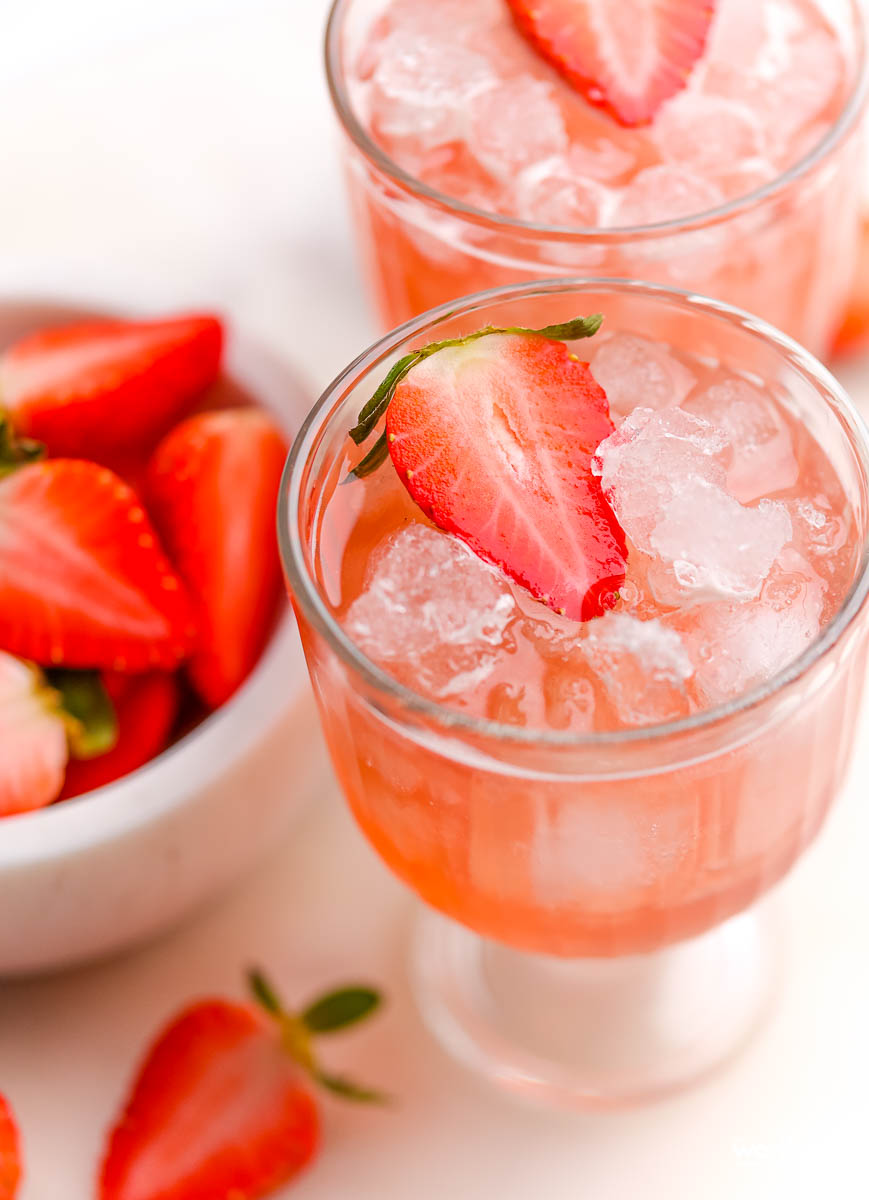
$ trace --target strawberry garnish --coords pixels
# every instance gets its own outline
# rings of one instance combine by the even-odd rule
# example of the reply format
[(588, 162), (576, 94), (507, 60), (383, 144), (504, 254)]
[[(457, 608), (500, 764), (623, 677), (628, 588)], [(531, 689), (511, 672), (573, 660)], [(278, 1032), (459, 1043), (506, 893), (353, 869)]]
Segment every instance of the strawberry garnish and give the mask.
[(0, 407), (10, 415), (17, 431), (44, 442), (52, 455), (97, 459), (153, 442), (184, 414), (218, 375), (223, 336), (220, 323), (214, 316), (187, 316), (168, 320), (137, 322), (115, 320), (93, 321), (33, 333), (12, 346), (0, 358)]
[(0, 1094), (0, 1200), (15, 1200), (21, 1178), (21, 1165), (18, 1132), (8, 1102)]
[(331, 994), (297, 1015), (286, 1010), (261, 975), (251, 977), (261, 1009), (217, 999), (196, 1003), (171, 1022), (150, 1050), (110, 1138), (102, 1167), (99, 1200), (250, 1200), (267, 1195), (296, 1176), (312, 1160), (318, 1147), (320, 1126), (317, 1106), (305, 1080), (310, 1078), (340, 1095), (358, 1099), (377, 1099), (376, 1095), (319, 1069), (312, 1050), (312, 1034), (341, 1028), (373, 1011), (380, 998), (368, 988), (354, 988)]
[(24, 464), (3, 477), (0, 462), (0, 649), (45, 664), (137, 671), (174, 668), (188, 652), (195, 632), (190, 606), (183, 585), (163, 553), (150, 522), (134, 492), (114, 472), (90, 462), (62, 459)]
[(140, 677), (130, 676), (125, 686), (112, 685), (117, 697), (114, 702), (117, 724), (116, 734), (112, 745), (102, 754), (72, 757), (67, 765), (66, 778), (59, 798), (64, 799), (85, 793), (106, 785), (142, 767), (162, 752), (167, 746), (179, 710), (179, 690), (175, 677), (162, 673), (155, 673)]
[(401, 359), (363, 410), (351, 436), (358, 443), (365, 440), (385, 411), (387, 430), (353, 473), (365, 476), (389, 455), (410, 496), (437, 526), (458, 536), (481, 558), (497, 566), (551, 608), (581, 621), (599, 615), (612, 605), (625, 574), (625, 537), (590, 468), (598, 444), (613, 432), (606, 397), (583, 362), (561, 340), (591, 336), (601, 324), (597, 316), (539, 330), (482, 330), (469, 336), (427, 346)]
[(223, 703), (247, 677), (266, 643), (281, 593), (280, 568), (274, 528), (278, 489), (287, 449), (280, 431), (265, 413), (251, 407), (198, 414), (179, 425), (159, 445), (150, 464), (147, 493), (149, 507), (174, 561), (199, 605), (200, 640), (189, 664), (190, 679), (202, 699), (213, 708)]
[[(68, 754), (67, 725), (63, 714), (59, 695), (47, 685), (38, 669), (0, 651), (0, 817), (45, 807), (56, 799), (61, 791)], [(2, 1139), (0, 1139), (0, 1181), (2, 1177)]]
[(637, 126), (650, 122), (664, 101), (684, 88), (693, 67), (703, 53), (715, 7), (714, 0), (507, 0), (518, 28), (539, 53), (559, 71), (590, 103), (606, 110), (624, 126)]

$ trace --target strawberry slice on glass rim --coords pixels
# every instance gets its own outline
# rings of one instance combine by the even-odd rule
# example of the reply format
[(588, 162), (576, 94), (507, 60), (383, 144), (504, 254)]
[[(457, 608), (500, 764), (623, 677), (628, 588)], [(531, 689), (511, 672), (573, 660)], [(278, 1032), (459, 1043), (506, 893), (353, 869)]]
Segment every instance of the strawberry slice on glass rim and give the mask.
[(575, 620), (589, 620), (612, 607), (626, 575), (626, 538), (591, 469), (596, 447), (614, 431), (604, 391), (565, 341), (594, 335), (601, 323), (599, 314), (538, 330), (489, 328), (415, 350), (397, 362), (362, 412), (350, 435), (358, 445), (367, 439), (385, 413), (385, 431), (352, 473), (360, 478), (372, 472), (388, 457), (413, 500), (438, 527), (460, 538), (478, 557), (494, 565), (548, 607)]

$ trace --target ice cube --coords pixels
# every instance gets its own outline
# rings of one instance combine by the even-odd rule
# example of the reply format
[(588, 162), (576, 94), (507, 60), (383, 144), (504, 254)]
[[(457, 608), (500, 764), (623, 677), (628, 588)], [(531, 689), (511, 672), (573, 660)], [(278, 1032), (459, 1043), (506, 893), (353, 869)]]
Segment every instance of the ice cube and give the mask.
[(723, 201), (723, 192), (710, 181), (693, 172), (687, 166), (665, 163), (646, 168), (638, 173), (624, 191), (617, 205), (613, 223), (618, 226), (644, 226), (702, 214), (718, 206)]
[(792, 436), (784, 416), (773, 399), (743, 379), (728, 377), (689, 397), (682, 406), (685, 410), (711, 423), (724, 434), (729, 444), (727, 452), (727, 490), (742, 503), (747, 503), (759, 497), (792, 487), (799, 478), (799, 467), (794, 453)]
[(468, 105), (468, 127), (467, 143), (471, 152), (491, 175), (507, 183), (512, 182), (518, 172), (535, 163), (563, 154), (567, 147), (567, 136), (562, 114), (549, 83), (523, 77), (504, 82), (472, 98)]
[(823, 29), (811, 29), (803, 32), (789, 43), (789, 53), (786, 65), (776, 71), (758, 101), (763, 106), (761, 117), (768, 125), (771, 134), (784, 149), (787, 158), (788, 144), (806, 126), (821, 116), (833, 100), (846, 75), (841, 49), (835, 35)]
[(391, 29), (420, 38), (443, 37), (447, 30), (451, 37), (467, 38), (473, 35), (478, 36), (485, 29), (495, 26), (504, 20), (504, 12), (501, 0), (448, 0), (426, 3), (419, 0), (392, 0), (387, 15)]
[(702, 479), (679, 480), (673, 496), (663, 505), (650, 538), (651, 549), (661, 561), (650, 573), (650, 582), (657, 599), (665, 604), (689, 603), (720, 597), (747, 599), (757, 596), (777, 557), (792, 533), (790, 517), (784, 504), (765, 499), (753, 507), (743, 506), (721, 487)]
[(642, 553), (651, 552), (651, 535), (665, 505), (675, 494), (682, 481), (697, 479), (723, 486), (725, 473), (719, 457), (726, 444), (721, 434), (706, 422), (677, 408), (670, 408), (657, 412), (647, 408), (636, 408), (620, 428), (598, 447), (592, 467), (600, 476), (603, 490), (627, 535)]
[(679, 634), (656, 619), (642, 621), (630, 615), (610, 611), (601, 618), (588, 622), (582, 651), (592, 669), (602, 682), (612, 702), (618, 719), (626, 725), (640, 725), (668, 721), (687, 714), (689, 707), (684, 685), (693, 673), (693, 665)]
[(370, 119), (376, 135), (388, 142), (406, 141), (418, 152), (461, 139), (465, 130), (465, 111), (470, 98), (493, 82), (493, 68), (482, 55), (447, 38), (423, 38), (397, 33), (388, 38), (373, 76), (370, 97)]
[(627, 148), (607, 139), (601, 138), (591, 138), (587, 141), (572, 143), (567, 154), (567, 163), (572, 177), (578, 180), (590, 180), (602, 182), (615, 182), (635, 166), (635, 157)]
[(551, 728), (562, 731), (567, 730), (580, 733), (591, 732), (594, 727), (596, 701), (594, 687), (590, 679), (584, 676), (577, 670), (550, 668), (544, 676), (543, 683), (546, 721)]
[(734, 163), (741, 163), (760, 156), (764, 149), (760, 126), (748, 107), (724, 98), (703, 96), (690, 92), (682, 92), (666, 104), (663, 110), (656, 118), (652, 128), (653, 136), (663, 158), (669, 162), (686, 164), (706, 177), (730, 170)]
[(758, 599), (743, 603), (716, 602), (690, 609), (678, 616), (684, 642), (695, 665), (694, 684), (701, 701), (708, 705), (734, 699), (771, 678), (805, 651), (820, 631), (826, 586), (808, 562), (791, 549), (784, 553), (766, 582)]
[(628, 415), (636, 408), (660, 409), (679, 404), (695, 384), (695, 377), (685, 365), (660, 346), (640, 336), (624, 333), (617, 333), (599, 343), (591, 356), (591, 369), (594, 377), (607, 394), (611, 415), (615, 421)]
[(572, 176), (570, 168), (565, 158), (558, 156), (535, 164), (519, 173), (513, 191), (512, 208), (521, 219), (541, 224), (576, 227), (592, 227), (597, 225), (602, 196), (602, 188), (593, 182), (578, 180)]
[(677, 408), (658, 411), (638, 410), (598, 448), (592, 468), (600, 474), (603, 489), (629, 539), (643, 552), (658, 560), (648, 567), (648, 580), (658, 602), (671, 606), (719, 597), (747, 599), (757, 595), (780, 550), (791, 537), (791, 521), (785, 504), (765, 499), (753, 508), (744, 507), (724, 489), (725, 473), (720, 456), (728, 444), (719, 430), (698, 417)]
[(478, 558), (460, 540), (421, 524), (412, 524), (391, 535), (372, 561), (365, 590), (353, 601), (343, 621), (346, 632), (367, 656), (390, 669), (405, 684), (436, 698), (455, 696), (482, 683), (491, 673), (505, 645), (505, 631), (516, 610), (510, 589), (498, 572)]

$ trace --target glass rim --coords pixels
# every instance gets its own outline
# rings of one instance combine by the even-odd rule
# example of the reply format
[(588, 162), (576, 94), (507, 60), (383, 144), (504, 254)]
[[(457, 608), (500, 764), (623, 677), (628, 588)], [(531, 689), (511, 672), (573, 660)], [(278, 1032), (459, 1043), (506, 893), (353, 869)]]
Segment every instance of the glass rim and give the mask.
[(758, 706), (807, 673), (837, 642), (856, 618), (869, 592), (869, 515), (854, 580), (836, 612), (801, 654), (765, 681), (734, 698), (676, 720), (625, 729), (582, 733), (517, 726), (479, 718), (432, 700), (402, 684), (363, 653), (332, 614), (307, 566), (298, 531), (302, 475), (321, 435), (329, 428), (337, 397), (339, 402), (384, 360), (410, 338), (439, 324), (445, 319), (519, 297), (551, 296), (561, 293), (617, 292), (678, 304), (737, 327), (773, 345), (780, 355), (804, 373), (810, 383), (834, 395), (869, 495), (869, 429), (844, 388), (818, 360), (795, 341), (761, 319), (727, 303), (681, 289), (640, 281), (595, 277), (576, 277), (566, 279), (533, 281), (481, 291), (441, 305), (407, 321), (374, 342), (331, 381), (312, 408), (292, 444), (282, 473), (277, 510), (278, 540), (285, 577), (293, 597), (312, 626), (321, 634), (335, 653), (372, 688), (400, 702), (404, 708), (447, 729), (515, 745), (583, 748), (646, 744), (711, 727)]
[(867, 64), (867, 23), (861, 0), (847, 0), (858, 35), (856, 73), (851, 91), (838, 116), (811, 150), (785, 170), (763, 185), (710, 209), (665, 221), (631, 226), (588, 227), (552, 225), (528, 221), (478, 208), (431, 187), (403, 168), (382, 149), (363, 126), (354, 109), (347, 86), (340, 45), (344, 12), (354, 0), (332, 0), (325, 35), (325, 69), (331, 100), (342, 127), (364, 157), (405, 191), (477, 225), (494, 227), (504, 232), (510, 231), (541, 241), (554, 240), (585, 244), (591, 242), (608, 244), (629, 240), (652, 240), (717, 225), (750, 209), (783, 191), (826, 159), (855, 126), (865, 101), (869, 79)]

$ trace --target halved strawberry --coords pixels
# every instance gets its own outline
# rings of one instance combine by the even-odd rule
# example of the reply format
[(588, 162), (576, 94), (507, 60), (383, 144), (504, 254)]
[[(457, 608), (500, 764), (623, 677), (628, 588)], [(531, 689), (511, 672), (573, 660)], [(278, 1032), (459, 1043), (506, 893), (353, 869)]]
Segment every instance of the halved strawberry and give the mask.
[[(0, 817), (41, 808), (55, 800), (61, 791), (68, 754), (66, 721), (61, 711), (59, 695), (47, 686), (37, 669), (8, 654), (0, 652)], [(0, 1197), (2, 1193), (2, 1145), (0, 1145)]]
[(91, 791), (110, 783), (144, 766), (166, 748), (179, 709), (179, 688), (174, 676), (162, 673), (155, 673), (141, 677), (129, 676), (125, 688), (116, 690), (114, 702), (117, 719), (117, 740), (113, 748), (95, 757), (69, 759), (60, 798), (66, 799)]
[(89, 462), (61, 459), (23, 465), (0, 479), (0, 649), (44, 664), (137, 671), (174, 668), (188, 652), (196, 632), (187, 593), (161, 549), (152, 525), (132, 489), (109, 470)]
[(52, 455), (98, 459), (109, 453), (135, 449), (155, 440), (183, 414), (218, 374), (223, 336), (219, 319), (206, 315), (154, 321), (130, 322), (117, 320), (91, 321), (35, 333), (14, 344), (0, 358), (0, 408), (9, 413), (18, 432), (43, 441)]
[(5, 1098), (0, 1093), (0, 1200), (15, 1200), (21, 1178), (21, 1164), (18, 1133), (9, 1105)]
[(626, 127), (649, 123), (663, 102), (685, 86), (691, 71), (704, 50), (715, 7), (715, 0), (507, 0), (519, 29), (541, 55), (555, 67), (590, 103), (606, 110)]
[[(311, 1033), (336, 1029), (370, 1013), (379, 999), (370, 989), (352, 989), (333, 994), (301, 1014), (287, 1013), (260, 975), (255, 977), (256, 994), (271, 1019), (254, 1008), (216, 999), (196, 1003), (171, 1022), (148, 1053), (123, 1112), (111, 1134), (102, 1167), (99, 1190), (100, 1200), (248, 1200), (267, 1195), (297, 1175), (316, 1154), (321, 1126), (315, 1101), (305, 1084), (306, 1075), (348, 1097), (360, 1099), (377, 1098), (347, 1082), (324, 1074), (316, 1066), (310, 1043)], [(319, 1010), (332, 1018), (330, 1024), (316, 1026), (308, 1017)]]
[(159, 445), (150, 464), (147, 494), (149, 508), (172, 556), (193, 597), (199, 601), (201, 637), (189, 664), (190, 679), (203, 700), (213, 708), (223, 703), (247, 677), (266, 643), (281, 593), (280, 568), (275, 533), (275, 515), (279, 483), (287, 451), (285, 439), (269, 416), (257, 408), (244, 408), (197, 414), (176, 427)]
[(625, 576), (626, 550), (624, 534), (590, 467), (599, 443), (613, 432), (606, 397), (585, 364), (559, 339), (589, 336), (600, 326), (599, 316), (541, 330), (487, 330), (414, 352), (399, 363), (363, 411), (351, 437), (363, 441), (386, 405), (386, 436), (354, 471), (364, 475), (387, 450), (402, 482), (421, 509), (439, 527), (458, 536), (480, 557), (496, 565), (550, 607), (580, 621), (596, 616), (612, 605)]

